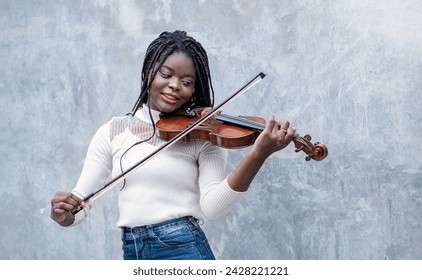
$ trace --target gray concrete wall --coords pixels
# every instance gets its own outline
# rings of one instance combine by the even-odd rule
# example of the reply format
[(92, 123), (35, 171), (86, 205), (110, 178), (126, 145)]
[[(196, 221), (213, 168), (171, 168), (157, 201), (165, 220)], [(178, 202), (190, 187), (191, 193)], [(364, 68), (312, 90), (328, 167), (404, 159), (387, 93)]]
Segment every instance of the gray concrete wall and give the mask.
[[(59, 227), (49, 217), (49, 202), (55, 191), (72, 189), (79, 175), (89, 141), (98, 127), (115, 115), (122, 115), (130, 110), (139, 92), (139, 76), (145, 48), (161, 31), (181, 29), (198, 39), (208, 51), (218, 103), (228, 97), (261, 71), (268, 75), (261, 83), (224, 109), (225, 113), (254, 115), (266, 118), (271, 114), (291, 121), (301, 135), (308, 134), (329, 147), (329, 158), (320, 162), (305, 162), (303, 153), (295, 153), (292, 145), (268, 160), (243, 201), (221, 220), (214, 222), (205, 221), (204, 228), (218, 259), (422, 259), (422, 147), (422, 81), (422, 5), (419, 0), (341, 1), (328, 0), (266, 1), (193, 1), (130, 1), (0, 0), (0, 132), (1, 167), (0, 210), (0, 259), (121, 259), (120, 233), (116, 226), (115, 190), (99, 199), (90, 217), (80, 226), (67, 229)], [(230, 151), (228, 171), (237, 164), (246, 150)]]

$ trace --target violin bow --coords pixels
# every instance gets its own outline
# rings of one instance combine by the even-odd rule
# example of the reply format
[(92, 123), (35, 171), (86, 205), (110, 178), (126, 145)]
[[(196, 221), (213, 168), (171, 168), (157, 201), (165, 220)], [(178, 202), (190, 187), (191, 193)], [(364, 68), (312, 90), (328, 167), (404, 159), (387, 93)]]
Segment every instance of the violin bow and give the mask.
[(97, 199), (111, 189), (120, 182), (124, 180), (126, 175), (134, 171), (154, 158), (159, 154), (170, 147), (175, 143), (180, 140), (200, 125), (210, 118), (213, 114), (221, 109), (221, 108), (237, 98), (254, 86), (263, 79), (267, 75), (261, 72), (239, 90), (218, 105), (200, 118), (187, 128), (179, 133), (165, 144), (151, 153), (119, 175), (109, 181), (101, 188), (87, 196), (83, 200), (83, 205), (77, 210), (73, 214), (77, 213), (84, 209), (86, 206), (91, 204)]

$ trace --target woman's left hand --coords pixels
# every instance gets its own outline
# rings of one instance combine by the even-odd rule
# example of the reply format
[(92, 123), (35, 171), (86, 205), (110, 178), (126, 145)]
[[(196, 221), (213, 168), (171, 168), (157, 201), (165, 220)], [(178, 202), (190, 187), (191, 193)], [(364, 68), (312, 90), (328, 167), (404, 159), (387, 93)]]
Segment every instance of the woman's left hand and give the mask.
[(260, 134), (256, 140), (253, 146), (253, 153), (258, 157), (264, 159), (268, 158), (273, 153), (285, 148), (291, 142), (294, 137), (295, 132), (297, 128), (290, 127), (290, 123), (285, 120), (278, 122), (275, 119), (272, 115), (266, 125), (266, 127)]

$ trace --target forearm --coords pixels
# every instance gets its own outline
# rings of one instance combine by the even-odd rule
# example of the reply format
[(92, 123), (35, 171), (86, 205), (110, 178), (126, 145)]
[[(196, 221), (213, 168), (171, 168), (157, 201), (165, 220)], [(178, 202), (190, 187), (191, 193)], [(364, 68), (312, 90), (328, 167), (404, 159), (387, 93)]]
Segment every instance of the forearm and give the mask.
[(238, 166), (232, 173), (228, 179), (228, 182), (234, 191), (247, 191), (252, 181), (257, 174), (267, 158), (273, 153), (286, 147), (290, 143), (294, 136), (295, 128), (289, 127), (290, 123), (287, 121), (283, 121), (279, 123), (276, 122), (273, 116), (271, 116), (263, 132), (259, 135), (252, 148)]
[(264, 163), (266, 158), (258, 153), (253, 149), (251, 149), (232, 173), (228, 176), (228, 182), (231, 188), (236, 191), (241, 192), (247, 191), (251, 183), (257, 174)]

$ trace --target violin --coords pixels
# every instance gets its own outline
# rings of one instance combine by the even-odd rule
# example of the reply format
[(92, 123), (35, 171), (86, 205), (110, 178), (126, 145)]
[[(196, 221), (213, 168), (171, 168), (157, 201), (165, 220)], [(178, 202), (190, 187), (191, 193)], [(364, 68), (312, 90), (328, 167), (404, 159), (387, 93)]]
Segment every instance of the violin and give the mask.
[[(233, 116), (219, 113), (219, 114), (206, 120), (190, 132), (182, 137), (179, 141), (186, 142), (194, 140), (201, 140), (208, 141), (214, 145), (229, 149), (235, 149), (242, 148), (253, 145), (258, 136), (265, 128), (265, 120), (259, 117), (249, 116)], [(165, 116), (156, 123), (157, 133), (158, 137), (165, 141), (169, 141), (175, 137), (182, 131), (188, 128), (202, 116), (202, 112), (206, 111), (206, 108), (200, 108), (193, 110), (185, 110), (169, 116)], [(310, 135), (301, 136), (295, 132), (292, 140), (295, 145), (295, 152), (302, 151), (307, 154), (305, 160), (309, 161), (312, 159), (316, 161), (320, 161), (327, 157), (328, 153), (327, 147), (323, 144), (319, 142), (312, 144)]]
[[(253, 144), (259, 134), (265, 127), (265, 120), (255, 117), (234, 117), (220, 114), (215, 117), (215, 113), (228, 103), (233, 101), (261, 81), (267, 75), (261, 72), (235, 93), (208, 112), (200, 117), (197, 113), (187, 112), (190, 117), (182, 116), (183, 121), (175, 121), (174, 117), (164, 118), (158, 121), (160, 127), (159, 134), (167, 143), (143, 158), (125, 171), (115, 177), (110, 179), (103, 187), (85, 197), (83, 201), (84, 206), (82, 206), (76, 211), (72, 213), (75, 214), (82, 210), (122, 181), (131, 173), (142, 166), (178, 141), (188, 141), (194, 139), (204, 139), (216, 145), (227, 148), (239, 148), (248, 146)], [(313, 159), (319, 161), (325, 158), (328, 153), (327, 149), (324, 144), (317, 143), (313, 144), (310, 142), (311, 138), (308, 134), (302, 137), (296, 134), (293, 139), (297, 152), (303, 151), (307, 154), (306, 161)], [(215, 127), (219, 127), (218, 133)]]

